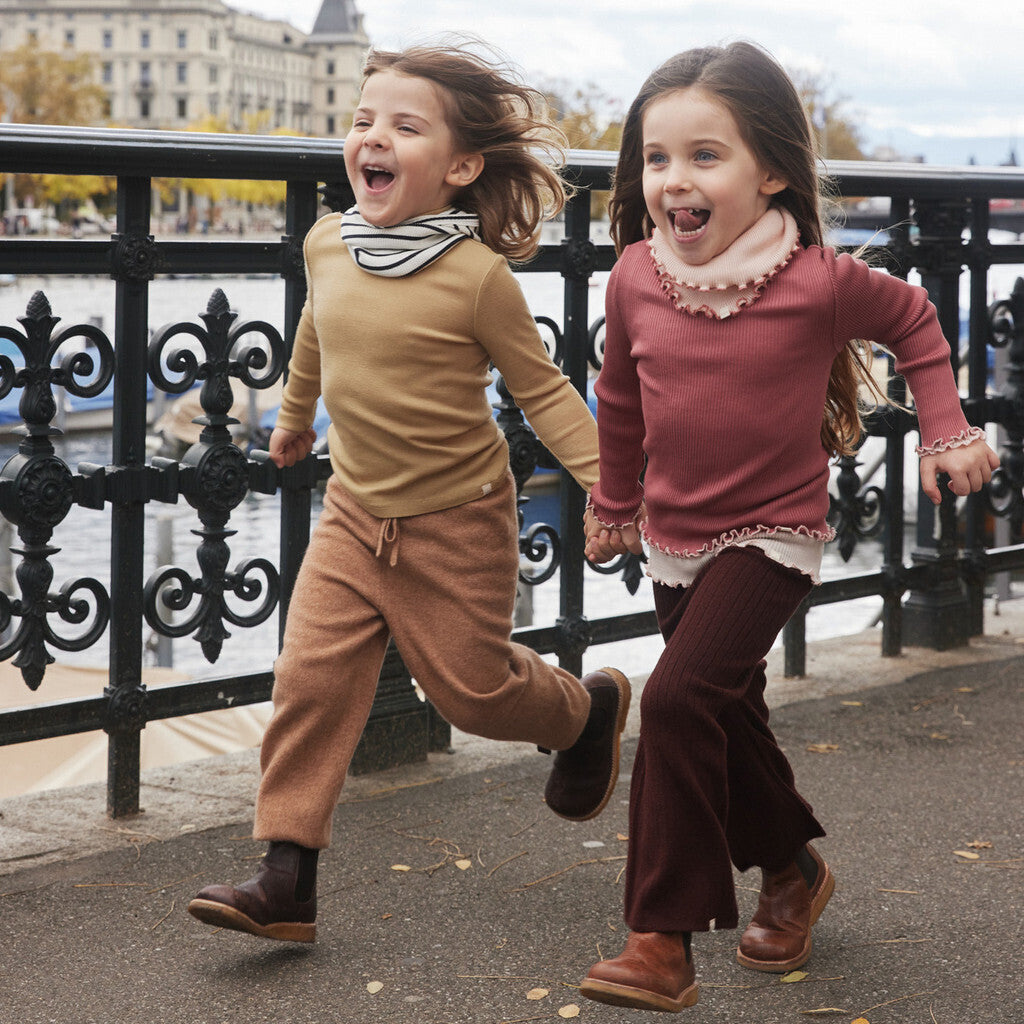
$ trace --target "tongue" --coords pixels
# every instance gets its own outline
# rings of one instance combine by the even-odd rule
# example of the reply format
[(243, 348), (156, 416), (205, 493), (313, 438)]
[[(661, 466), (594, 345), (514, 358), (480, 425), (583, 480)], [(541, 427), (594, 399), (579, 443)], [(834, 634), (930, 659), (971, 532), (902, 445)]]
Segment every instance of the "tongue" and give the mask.
[(674, 226), (676, 230), (681, 233), (691, 232), (696, 230), (702, 226), (707, 220), (706, 213), (702, 210), (700, 215), (696, 215), (688, 210), (683, 209), (675, 211), (674, 220)]
[(377, 190), (386, 187), (393, 179), (393, 174), (382, 171), (370, 172), (368, 179), (368, 183), (371, 189)]

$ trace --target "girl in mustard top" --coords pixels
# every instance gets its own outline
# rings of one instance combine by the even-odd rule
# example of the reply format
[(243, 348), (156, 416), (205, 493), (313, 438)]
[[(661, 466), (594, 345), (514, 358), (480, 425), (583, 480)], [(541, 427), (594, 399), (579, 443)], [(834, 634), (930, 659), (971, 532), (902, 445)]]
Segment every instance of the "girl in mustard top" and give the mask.
[(389, 635), (412, 675), (445, 719), (460, 729), (490, 738), (527, 741), (558, 752), (544, 794), (554, 812), (576, 821), (592, 817), (605, 807), (617, 779), (619, 742), (630, 700), (629, 680), (612, 668), (578, 679), (509, 639), (519, 565), (515, 492), (503, 436), (494, 421), (485, 390), (493, 362), (541, 439), (587, 491), (597, 478), (596, 427), (584, 401), (550, 360), (507, 260), (524, 260), (536, 251), (540, 222), (564, 204), (564, 182), (535, 151), (561, 149), (538, 94), (464, 48), (420, 46), (400, 53), (371, 52), (344, 157), (356, 207), (318, 220), (305, 240), (307, 299), (296, 334), (282, 406), (269, 448), (276, 466), (289, 466), (311, 453), (316, 402), (321, 392), (331, 420), (328, 437), (333, 472), (290, 605), (282, 650), (275, 665), (274, 710), (262, 747), (254, 836), (270, 843), (255, 877), (238, 886), (215, 885), (201, 891), (188, 908), (202, 922), (274, 939), (310, 942), (315, 938), (317, 856), (331, 841), (332, 817), (350, 760), (370, 710)]

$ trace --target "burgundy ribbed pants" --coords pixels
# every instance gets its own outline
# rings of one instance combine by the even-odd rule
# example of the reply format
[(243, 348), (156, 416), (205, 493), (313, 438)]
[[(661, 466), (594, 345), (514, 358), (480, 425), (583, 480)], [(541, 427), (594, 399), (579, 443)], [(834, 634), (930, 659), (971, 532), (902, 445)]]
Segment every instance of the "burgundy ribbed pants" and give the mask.
[(738, 917), (731, 864), (744, 871), (755, 865), (775, 871), (791, 863), (802, 845), (825, 833), (795, 788), (792, 770), (768, 725), (769, 712), (765, 700), (765, 658), (779, 632), (813, 585), (808, 577), (770, 559), (756, 547), (728, 548), (711, 560), (687, 589), (654, 584), (656, 612), (666, 647), (645, 686), (641, 701), (641, 731), (631, 782), (629, 848), (625, 893), (625, 920), (633, 931), (695, 931), (737, 927)]
[(524, 741), (557, 750), (571, 746), (583, 730), (590, 709), (589, 695), (572, 674), (543, 660), (539, 654), (510, 640), (519, 558), (514, 485), (510, 474), (493, 492), (467, 504), (423, 515), (381, 520), (362, 509), (332, 476), (328, 483), (323, 510), (302, 563), (289, 609), (282, 651), (275, 664), (274, 711), (261, 747), (262, 777), (256, 807), (254, 838), (287, 841), (322, 849), (330, 844), (332, 817), (354, 751), (370, 712), (388, 638), (391, 634), (408, 669), (445, 720), (461, 730), (490, 738)]

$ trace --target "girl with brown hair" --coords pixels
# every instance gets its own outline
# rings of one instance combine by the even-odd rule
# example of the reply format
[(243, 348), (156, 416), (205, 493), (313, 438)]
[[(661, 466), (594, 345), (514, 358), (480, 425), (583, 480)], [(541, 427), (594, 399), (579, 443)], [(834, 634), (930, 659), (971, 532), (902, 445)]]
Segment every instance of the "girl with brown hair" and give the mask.
[(542, 441), (586, 490), (597, 476), (596, 428), (585, 402), (549, 357), (508, 261), (533, 255), (542, 219), (562, 208), (565, 195), (560, 175), (537, 152), (561, 153), (558, 134), (544, 116), (540, 95), (467, 48), (422, 46), (398, 53), (372, 52), (343, 157), (357, 205), (317, 221), (305, 239), (307, 298), (296, 333), (282, 407), (268, 447), (279, 468), (309, 455), (316, 436), (311, 426), (321, 391), (331, 422), (327, 434), (332, 468), (322, 511), (298, 576), (275, 673), (273, 714), (263, 742), (254, 836), (270, 843), (255, 877), (238, 886), (208, 886), (190, 903), (189, 912), (203, 922), (273, 939), (309, 942), (315, 939), (317, 855), (331, 842), (332, 816), (355, 748), (370, 710), (389, 635), (424, 693), (451, 725), (480, 736), (534, 743), (558, 752), (544, 793), (553, 812), (575, 821), (592, 818), (606, 806), (618, 774), (619, 742), (630, 702), (629, 680), (614, 668), (591, 673), (581, 681), (510, 639), (519, 557), (515, 494), (506, 441), (494, 421), (486, 390), (493, 362)]
[(737, 958), (744, 967), (773, 973), (792, 970), (809, 959), (812, 927), (833, 893), (834, 875), (810, 841), (824, 835), (768, 725), (763, 660), (788, 619), (818, 580), (823, 546), (834, 535), (827, 524), (829, 459), (854, 450), (862, 433), (857, 390), (870, 381), (867, 338), (890, 349), (915, 398), (919, 422), (922, 485), (932, 502), (940, 502), (937, 473), (949, 473), (951, 490), (959, 496), (981, 488), (999, 462), (980, 431), (965, 421), (950, 364), (950, 350), (924, 291), (823, 246), (819, 181), (811, 132), (798, 92), (776, 61), (755, 45), (741, 43), (677, 54), (651, 75), (628, 111), (609, 211), (619, 256), (606, 291), (605, 361), (597, 382), (600, 464), (586, 516), (587, 556), (599, 562), (647, 543), (657, 616), (666, 646), (642, 693), (640, 738), (632, 778), (625, 914), (630, 931), (623, 954), (593, 965), (580, 991), (599, 1002), (675, 1012), (698, 1001), (690, 934), (739, 924), (732, 870), (762, 869), (758, 911), (740, 939)]

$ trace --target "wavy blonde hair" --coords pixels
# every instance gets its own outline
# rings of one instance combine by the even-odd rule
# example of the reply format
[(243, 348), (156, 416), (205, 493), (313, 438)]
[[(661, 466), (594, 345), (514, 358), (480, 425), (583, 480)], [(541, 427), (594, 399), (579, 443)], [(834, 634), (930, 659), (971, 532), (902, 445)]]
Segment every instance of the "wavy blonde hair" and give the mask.
[(459, 207), (479, 216), (482, 239), (491, 249), (513, 261), (526, 261), (538, 251), (541, 222), (561, 212), (570, 190), (559, 171), (565, 164), (567, 140), (551, 120), (543, 93), (524, 84), (510, 67), (476, 54), (469, 42), (414, 46), (401, 51), (371, 50), (364, 67), (364, 81), (378, 71), (392, 70), (408, 76), (423, 78), (439, 86), (458, 151), (483, 155), (485, 167), (475, 181), (460, 191), (456, 201)]
[[(643, 196), (642, 121), (649, 104), (666, 93), (698, 85), (716, 97), (732, 113), (741, 134), (760, 165), (788, 185), (772, 201), (794, 215), (803, 245), (823, 245), (823, 206), (831, 192), (831, 182), (819, 172), (813, 136), (805, 108), (790, 77), (771, 55), (753, 43), (737, 42), (728, 46), (691, 49), (669, 59), (649, 76), (627, 112), (609, 207), (612, 238), (619, 253), (629, 244), (650, 237), (653, 228)], [(872, 374), (873, 352), (869, 342), (855, 338), (837, 356), (832, 365), (821, 426), (821, 441), (827, 451), (841, 456), (854, 453), (863, 434), (862, 411), (890, 401)], [(865, 390), (873, 402), (861, 403)]]

